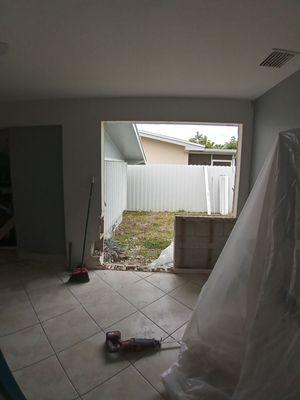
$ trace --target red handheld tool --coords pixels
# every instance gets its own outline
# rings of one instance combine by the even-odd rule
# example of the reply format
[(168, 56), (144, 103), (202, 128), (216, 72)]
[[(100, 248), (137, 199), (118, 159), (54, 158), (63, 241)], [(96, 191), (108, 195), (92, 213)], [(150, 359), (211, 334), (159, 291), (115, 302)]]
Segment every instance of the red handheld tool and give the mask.
[(122, 342), (121, 337), (121, 331), (111, 331), (106, 333), (106, 347), (110, 353), (114, 353), (122, 351), (127, 351), (138, 352), (147, 349), (152, 349), (159, 350), (161, 347), (161, 340), (152, 339), (136, 338), (131, 338)]

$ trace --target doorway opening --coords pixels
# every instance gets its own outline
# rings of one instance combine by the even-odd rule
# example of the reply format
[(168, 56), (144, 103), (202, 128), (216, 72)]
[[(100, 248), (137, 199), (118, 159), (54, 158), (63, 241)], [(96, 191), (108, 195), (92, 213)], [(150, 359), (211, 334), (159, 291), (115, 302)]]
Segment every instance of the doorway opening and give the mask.
[(14, 218), (13, 196), (12, 187), (10, 165), (10, 160), (9, 137), (8, 131), (2, 129), (0, 132), (0, 249), (14, 249), (17, 245), (16, 232)]
[[(108, 121), (102, 123), (102, 206), (104, 218), (103, 231), (104, 239), (104, 261), (121, 268), (138, 269), (160, 268), (162, 265), (157, 261), (162, 253), (164, 261), (168, 260), (168, 268), (174, 266), (174, 219), (179, 215), (206, 217), (221, 217), (235, 219), (237, 206), (242, 126), (237, 124), (180, 123), (174, 122), (163, 123), (159, 122), (124, 122)], [(162, 250), (168, 248), (167, 253)]]

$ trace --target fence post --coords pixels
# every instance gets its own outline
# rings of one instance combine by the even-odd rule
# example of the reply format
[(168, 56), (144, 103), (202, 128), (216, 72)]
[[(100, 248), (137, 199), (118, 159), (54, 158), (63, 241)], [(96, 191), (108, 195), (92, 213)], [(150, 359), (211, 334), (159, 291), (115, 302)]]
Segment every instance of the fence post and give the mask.
[(205, 188), (206, 196), (207, 210), (207, 214), (210, 215), (211, 215), (211, 203), (210, 192), (208, 179), (208, 175), (207, 166), (203, 166), (204, 170)]
[(220, 175), (219, 180), (219, 195), (220, 211), (221, 215), (225, 215), (229, 214), (229, 177), (226, 175)]

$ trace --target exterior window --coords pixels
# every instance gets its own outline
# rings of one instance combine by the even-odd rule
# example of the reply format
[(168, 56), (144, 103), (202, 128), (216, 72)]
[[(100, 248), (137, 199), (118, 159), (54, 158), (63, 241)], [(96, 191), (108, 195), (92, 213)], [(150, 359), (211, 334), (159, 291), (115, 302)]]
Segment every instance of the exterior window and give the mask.
[(231, 161), (219, 160), (213, 160), (212, 163), (213, 166), (230, 166), (228, 167), (232, 166), (232, 162)]

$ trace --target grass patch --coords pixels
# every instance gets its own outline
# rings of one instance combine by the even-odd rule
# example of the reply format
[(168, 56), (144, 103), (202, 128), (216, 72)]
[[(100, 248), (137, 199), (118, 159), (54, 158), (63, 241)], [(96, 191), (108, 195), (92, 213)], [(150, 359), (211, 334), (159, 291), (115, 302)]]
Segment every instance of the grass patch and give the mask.
[(128, 257), (128, 263), (135, 263), (141, 265), (145, 265), (153, 261), (158, 257), (162, 250), (166, 248), (172, 241), (174, 234), (174, 221), (175, 213), (169, 212), (129, 212), (125, 211), (123, 215), (123, 220), (116, 232), (114, 238), (122, 247)]
[(145, 265), (157, 259), (161, 252), (163, 250), (170, 244), (174, 237), (174, 223), (175, 215), (184, 213), (187, 214), (206, 215), (206, 213), (187, 213), (183, 211), (175, 212), (131, 212), (127, 211), (123, 213), (123, 220), (117, 229), (113, 239), (124, 249), (125, 254), (128, 258), (126, 263), (130, 264)]

